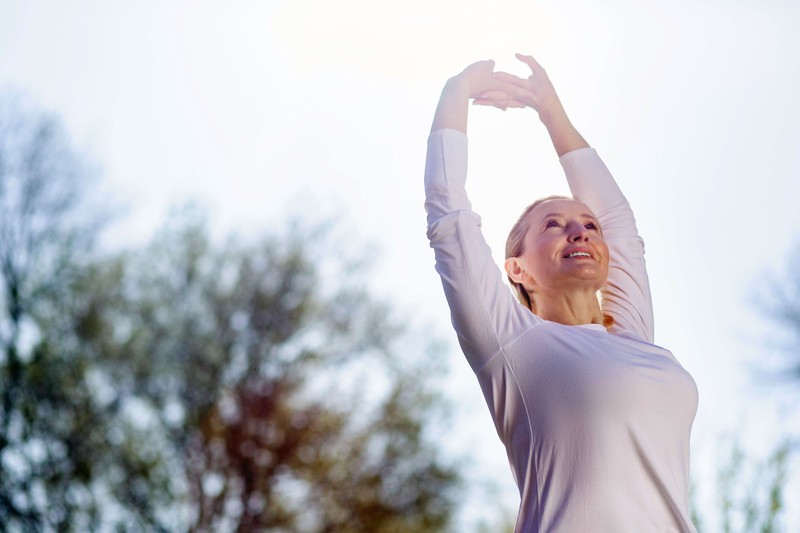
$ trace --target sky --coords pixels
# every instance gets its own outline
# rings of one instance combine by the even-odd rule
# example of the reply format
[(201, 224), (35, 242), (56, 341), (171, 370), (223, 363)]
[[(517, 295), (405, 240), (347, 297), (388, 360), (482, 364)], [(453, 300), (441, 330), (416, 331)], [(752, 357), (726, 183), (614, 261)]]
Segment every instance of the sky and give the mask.
[[(723, 445), (738, 438), (757, 458), (785, 435), (800, 435), (797, 396), (759, 373), (773, 362), (776, 332), (759, 302), (768, 301), (768, 283), (787, 275), (790, 252), (800, 245), (800, 60), (800, 5), (780, 0), (629, 0), (587, 1), (364, 0), (168, 1), (0, 1), (0, 88), (18, 91), (61, 116), (77, 147), (92, 158), (103, 175), (98, 188), (125, 211), (106, 236), (109, 248), (145, 241), (173, 206), (191, 198), (208, 207), (217, 232), (263, 233), (285, 224), (288, 216), (335, 218), (374, 258), (370, 282), (407, 315), (429, 326), (448, 342), (451, 370), (441, 388), (459, 404), (451, 445), (453, 453), (470, 453), (475, 463), (470, 479), (492, 478), (499, 496), (476, 489), (472, 499), (491, 498), (514, 510), (514, 484), (474, 377), (459, 352), (425, 235), (422, 183), (426, 138), (439, 92), (446, 79), (477, 59), (494, 58), (499, 69), (525, 75), (513, 53), (531, 53), (546, 69), (575, 125), (599, 152), (631, 202), (646, 249), (655, 308), (657, 343), (670, 349), (696, 379), (701, 400), (692, 438), (693, 467), (703, 501), (710, 505), (713, 470)], [(470, 120), (470, 196), (499, 263), (507, 230), (525, 206), (536, 198), (568, 191), (547, 135), (532, 110), (472, 109)], [(800, 501), (789, 502), (791, 524), (800, 524)], [(791, 481), (797, 486), (800, 470), (795, 460)]]

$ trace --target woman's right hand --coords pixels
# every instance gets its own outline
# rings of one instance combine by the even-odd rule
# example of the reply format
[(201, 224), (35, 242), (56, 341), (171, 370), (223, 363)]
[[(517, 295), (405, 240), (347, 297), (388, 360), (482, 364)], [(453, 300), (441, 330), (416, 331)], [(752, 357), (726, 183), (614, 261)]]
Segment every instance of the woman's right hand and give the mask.
[(460, 90), (477, 105), (489, 105), (504, 110), (509, 107), (525, 107), (525, 105), (511, 97), (510, 93), (519, 90), (515, 80), (507, 76), (496, 76), (496, 74), (503, 74), (494, 72), (495, 61), (491, 60), (482, 60), (469, 65), (460, 73), (452, 78), (449, 82), (457, 86), (456, 90)]
[(509, 107), (525, 107), (522, 103), (508, 96), (510, 91), (519, 90), (516, 85), (501, 77), (494, 76), (494, 60), (484, 60), (470, 64), (460, 73), (448, 80), (441, 95), (434, 118), (431, 130), (444, 129), (454, 129), (466, 133), (467, 127), (468, 104), (470, 99), (474, 99), (474, 103), (493, 106), (503, 110)]

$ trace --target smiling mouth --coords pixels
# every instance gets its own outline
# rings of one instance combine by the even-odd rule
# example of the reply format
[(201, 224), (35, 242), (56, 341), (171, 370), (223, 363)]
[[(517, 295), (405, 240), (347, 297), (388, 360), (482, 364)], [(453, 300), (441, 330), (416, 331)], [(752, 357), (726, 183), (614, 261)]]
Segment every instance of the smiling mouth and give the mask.
[(570, 253), (565, 256), (566, 258), (583, 257), (591, 258), (590, 254), (586, 252), (574, 252)]

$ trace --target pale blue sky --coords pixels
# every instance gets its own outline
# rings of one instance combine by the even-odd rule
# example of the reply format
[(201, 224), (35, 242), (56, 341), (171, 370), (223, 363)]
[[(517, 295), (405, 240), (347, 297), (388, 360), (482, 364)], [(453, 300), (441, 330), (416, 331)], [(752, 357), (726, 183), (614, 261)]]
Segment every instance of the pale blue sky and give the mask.
[[(692, 440), (697, 476), (706, 475), (722, 435), (737, 434), (755, 450), (786, 432), (800, 433), (800, 420), (787, 399), (752, 381), (747, 365), (760, 366), (770, 334), (752, 301), (765, 273), (784, 271), (789, 252), (800, 240), (800, 59), (800, 8), (791, 2), (592, 0), (479, 2), (471, 0), (385, 2), (304, 0), (255, 2), (119, 1), (28, 2), (0, 0), (0, 86), (14, 87), (61, 115), (77, 144), (101, 164), (107, 193), (127, 204), (129, 214), (110, 235), (111, 241), (128, 242), (144, 239), (162, 221), (168, 206), (192, 196), (211, 206), (219, 230), (267, 231), (290, 213), (341, 213), (360, 239), (378, 244), (374, 281), (409, 314), (435, 324), (451, 344), (453, 371), (444, 388), (463, 403), (472, 423), (453, 446), (464, 451), (476, 441), (482, 469), (494, 473), (509, 493), (512, 481), (473, 376), (459, 354), (425, 237), (421, 177), (427, 131), (442, 82), (473, 60), (493, 57), (501, 68), (524, 74), (512, 56), (517, 50), (535, 55), (549, 72), (575, 124), (599, 151), (632, 203), (644, 239), (655, 302), (657, 342), (672, 350), (697, 381), (702, 398)], [(507, 229), (524, 206), (537, 197), (566, 190), (556, 158), (534, 113), (476, 108), (470, 120), (470, 193), (499, 261)]]

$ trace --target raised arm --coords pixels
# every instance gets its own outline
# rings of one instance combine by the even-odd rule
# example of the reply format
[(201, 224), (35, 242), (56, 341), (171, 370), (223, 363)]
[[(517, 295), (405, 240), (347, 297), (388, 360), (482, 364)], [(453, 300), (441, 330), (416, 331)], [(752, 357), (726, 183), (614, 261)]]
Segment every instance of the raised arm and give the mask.
[[(435, 252), (436, 265), (451, 312), (451, 319), (466, 357), (477, 373), (501, 348), (503, 344), (517, 337), (524, 328), (531, 327), (537, 318), (516, 302), (493, 258), (480, 230), (480, 217), (473, 212), (465, 190), (467, 171), (467, 145), (466, 130), (469, 99), (489, 90), (510, 88), (508, 83), (492, 77), (493, 61), (483, 61), (473, 64), (447, 82), (438, 105), (429, 139), (425, 173), (425, 205), (428, 217), (428, 237)], [(496, 102), (495, 107), (505, 110), (506, 104)]]
[(511, 74), (500, 72), (494, 72), (493, 77), (506, 83), (504, 87), (490, 89), (475, 99), (477, 105), (486, 105), (516, 107), (532, 107), (538, 114), (541, 122), (545, 125), (555, 149), (559, 157), (576, 149), (589, 147), (589, 145), (571, 123), (559, 98), (544, 68), (531, 56), (516, 54), (516, 57), (530, 68), (531, 74), (526, 80)]
[[(450, 135), (446, 140), (440, 133), (445, 130), (453, 130), (466, 136), (467, 130), (469, 99), (480, 99), (481, 105), (489, 105), (504, 110), (508, 107), (524, 107), (524, 104), (508, 97), (508, 92), (518, 89), (514, 84), (503, 77), (493, 76), (494, 60), (484, 60), (473, 63), (447, 81), (443, 89), (434, 115), (429, 142), (428, 161), (426, 165), (426, 208), (429, 227), (438, 219), (450, 213), (461, 210), (472, 210), (466, 195), (464, 184), (466, 180), (466, 138), (463, 139), (463, 150), (460, 146), (461, 140)], [(435, 141), (440, 145), (439, 152), (432, 152), (431, 141)], [(492, 94), (498, 95), (497, 99), (492, 98)]]
[(615, 331), (633, 333), (649, 342), (653, 342), (653, 321), (651, 297), (644, 259), (644, 244), (638, 234), (632, 210), (609, 171), (597, 155), (571, 123), (544, 69), (532, 57), (518, 54), (517, 58), (530, 67), (531, 75), (526, 79), (502, 72), (492, 74), (512, 86), (503, 90), (491, 89), (476, 100), (477, 104), (523, 106), (534, 108), (547, 129), (565, 172), (572, 193), (576, 199), (586, 204), (598, 218), (603, 230), (603, 235), (611, 251), (608, 283), (603, 291), (604, 303), (603, 307), (615, 320)]

